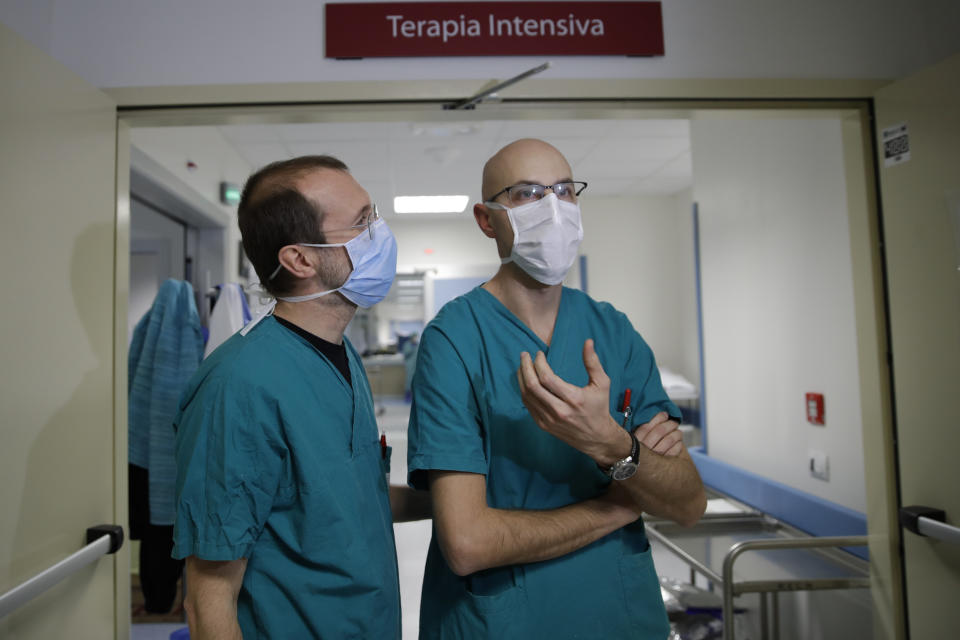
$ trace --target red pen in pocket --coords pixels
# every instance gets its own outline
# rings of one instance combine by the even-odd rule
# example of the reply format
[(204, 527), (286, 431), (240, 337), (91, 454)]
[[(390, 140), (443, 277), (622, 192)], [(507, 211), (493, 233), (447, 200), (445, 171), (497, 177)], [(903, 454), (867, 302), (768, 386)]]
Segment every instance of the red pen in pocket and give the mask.
[(630, 405), (631, 395), (631, 389), (627, 388), (624, 393), (623, 404), (621, 410), (624, 415), (622, 426), (627, 430), (629, 423), (629, 419), (632, 413)]

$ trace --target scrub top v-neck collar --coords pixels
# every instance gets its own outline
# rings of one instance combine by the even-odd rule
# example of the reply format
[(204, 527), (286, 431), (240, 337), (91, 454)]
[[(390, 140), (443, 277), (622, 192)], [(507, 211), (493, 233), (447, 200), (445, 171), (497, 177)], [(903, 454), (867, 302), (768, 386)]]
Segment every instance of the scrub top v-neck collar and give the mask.
[(313, 345), (337, 369), (349, 386), (352, 382), (352, 377), (348, 352), (345, 343), (335, 344), (324, 339), (281, 317), (274, 315), (278, 323), (302, 337)]
[[(479, 295), (487, 297), (490, 304), (494, 310), (523, 331), (536, 343), (538, 349), (544, 352), (548, 361), (554, 369), (563, 362), (564, 349), (551, 349), (535, 332), (518, 317), (498, 298), (481, 285), (476, 288), (481, 292)], [(556, 318), (551, 336), (551, 346), (563, 340), (568, 328), (565, 310), (568, 296), (565, 287), (561, 287), (561, 296)], [(536, 356), (536, 352), (529, 353), (532, 359)], [(556, 358), (561, 358), (561, 362), (556, 362)]]
[(331, 360), (307, 338), (298, 332), (288, 328), (274, 315), (277, 328), (292, 339), (313, 349), (327, 365), (339, 381), (341, 390), (350, 398), (352, 431), (350, 448), (352, 458), (362, 453), (366, 445), (379, 443), (377, 436), (378, 427), (374, 418), (369, 429), (357, 423), (358, 420), (363, 421), (374, 416), (373, 400), (360, 357), (345, 336), (343, 342), (350, 371), (350, 381), (348, 381)]

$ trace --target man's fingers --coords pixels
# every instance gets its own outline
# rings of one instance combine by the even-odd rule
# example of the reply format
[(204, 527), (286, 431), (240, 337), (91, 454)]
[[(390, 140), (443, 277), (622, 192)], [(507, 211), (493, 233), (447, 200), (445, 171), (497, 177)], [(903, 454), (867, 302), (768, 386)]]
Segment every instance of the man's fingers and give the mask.
[(640, 443), (649, 449), (657, 453), (664, 454), (671, 449), (678, 440), (682, 441), (682, 432), (678, 431), (679, 424), (670, 418), (665, 412), (661, 412), (649, 422), (639, 427), (633, 433)]
[(652, 418), (648, 424), (655, 426), (665, 422), (670, 421), (670, 415), (665, 411), (661, 411)]
[(566, 402), (571, 403), (577, 400), (576, 394), (579, 389), (573, 385), (571, 385), (555, 374), (550, 366), (544, 353), (538, 352), (534, 361), (534, 367), (538, 380), (542, 387), (555, 396)]
[[(549, 411), (553, 417), (558, 415), (563, 407), (563, 402), (543, 386), (537, 373), (533, 361), (528, 353), (522, 352), (521, 358), (520, 374), (522, 378), (521, 392), (524, 403), (531, 412), (537, 411), (542, 412)], [(535, 406), (531, 406), (531, 400), (537, 401)], [(539, 417), (534, 415), (535, 420)]]
[(684, 446), (682, 440), (677, 443), (663, 455), (669, 457), (674, 457), (679, 456), (682, 451), (684, 450)]
[(525, 370), (523, 364), (523, 356), (528, 355), (525, 353), (521, 355), (521, 365), (517, 370), (517, 376), (521, 399), (524, 404), (535, 419), (539, 413), (543, 411), (542, 404), (530, 391), (527, 382), (527, 376), (530, 374), (525, 374)]
[(643, 439), (638, 438), (643, 445), (650, 449), (660, 453), (660, 443), (668, 439), (671, 445), (676, 441), (676, 437), (682, 439), (682, 433), (675, 429), (665, 429), (662, 425), (658, 425), (651, 430)]
[(660, 412), (653, 417), (650, 421), (638, 427), (634, 432), (637, 439), (643, 442), (647, 435), (661, 424), (670, 420), (669, 415), (665, 412)]
[(667, 434), (658, 441), (651, 449), (653, 452), (664, 455), (674, 447), (678, 442), (682, 443), (682, 432), (676, 430)]
[(536, 378), (531, 359), (527, 352), (522, 352), (520, 356), (521, 360), (518, 370), (518, 376), (521, 383), (521, 392), (529, 388), (531, 381)]
[(584, 344), (583, 353), (583, 361), (591, 383), (601, 385), (609, 385), (609, 380), (603, 368), (598, 355), (596, 353), (593, 339), (587, 339)]

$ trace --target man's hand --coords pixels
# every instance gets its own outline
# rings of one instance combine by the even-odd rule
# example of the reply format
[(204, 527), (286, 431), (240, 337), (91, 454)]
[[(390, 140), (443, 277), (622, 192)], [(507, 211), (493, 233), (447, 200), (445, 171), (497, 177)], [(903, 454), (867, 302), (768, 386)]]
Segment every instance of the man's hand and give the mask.
[(589, 339), (584, 343), (583, 358), (589, 378), (588, 385), (580, 387), (567, 383), (552, 371), (543, 352), (538, 352), (533, 360), (527, 352), (521, 353), (521, 364), (517, 373), (522, 400), (539, 427), (589, 456), (602, 465), (609, 465), (629, 454), (631, 446), (630, 439), (609, 413), (610, 381), (604, 370), (594, 349), (593, 339)]
[[(521, 365), (517, 373), (522, 400), (539, 427), (589, 456), (602, 467), (609, 467), (629, 454), (632, 443), (628, 434), (609, 413), (610, 381), (602, 367), (591, 340), (586, 340), (582, 356), (590, 380), (583, 388), (572, 385), (558, 377), (550, 368), (542, 351), (533, 360), (528, 353), (521, 353)], [(620, 502), (621, 492), (628, 492), (637, 508), (656, 516), (667, 518), (685, 526), (693, 525), (703, 514), (706, 504), (704, 489), (696, 468), (683, 445), (678, 425), (662, 412), (636, 430), (636, 438), (644, 444), (640, 449), (640, 467), (631, 479), (613, 483), (618, 486), (595, 501), (614, 510), (621, 517), (633, 514), (623, 511), (631, 507)]]
[(655, 453), (676, 458), (684, 449), (683, 442), (683, 434), (679, 430), (679, 424), (670, 418), (666, 412), (659, 412), (651, 421), (636, 428), (634, 435), (640, 443)]

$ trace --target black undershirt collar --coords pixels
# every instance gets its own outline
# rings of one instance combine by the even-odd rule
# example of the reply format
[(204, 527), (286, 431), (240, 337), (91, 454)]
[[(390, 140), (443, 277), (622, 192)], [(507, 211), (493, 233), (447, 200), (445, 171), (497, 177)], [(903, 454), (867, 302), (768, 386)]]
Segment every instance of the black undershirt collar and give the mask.
[(352, 382), (345, 343), (335, 344), (325, 340), (288, 321), (278, 316), (274, 315), (275, 319), (283, 326), (304, 338), (320, 351), (338, 370), (343, 376), (349, 385), (353, 383)]

